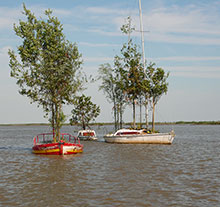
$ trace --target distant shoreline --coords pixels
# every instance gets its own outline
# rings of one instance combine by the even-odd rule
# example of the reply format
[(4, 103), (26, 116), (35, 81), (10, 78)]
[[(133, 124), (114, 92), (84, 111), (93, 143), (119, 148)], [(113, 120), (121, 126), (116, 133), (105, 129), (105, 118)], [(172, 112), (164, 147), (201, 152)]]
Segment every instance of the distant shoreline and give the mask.
[[(154, 124), (159, 125), (220, 125), (220, 121), (179, 121), (175, 122), (157, 122)], [(47, 123), (23, 123), (19, 124), (0, 124), (0, 126), (48, 126), (51, 124)], [(105, 122), (101, 123), (93, 123), (89, 124), (95, 126), (93, 125), (101, 126), (110, 125), (114, 125), (114, 123), (110, 123)], [(132, 123), (123, 123), (123, 125), (132, 125)], [(66, 124), (63, 125), (66, 126), (71, 125), (66, 123)], [(145, 123), (142, 123), (143, 127)], [(149, 123), (149, 126), (151, 126), (151, 123)], [(138, 125), (139, 125), (139, 123), (135, 123)], [(73, 125), (76, 126), (78, 125)]]

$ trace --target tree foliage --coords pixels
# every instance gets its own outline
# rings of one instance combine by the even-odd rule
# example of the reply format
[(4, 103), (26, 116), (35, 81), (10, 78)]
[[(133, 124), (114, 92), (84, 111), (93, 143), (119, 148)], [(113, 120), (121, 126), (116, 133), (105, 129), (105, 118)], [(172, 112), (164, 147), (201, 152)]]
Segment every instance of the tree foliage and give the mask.
[[(153, 110), (153, 114), (152, 118), (153, 122), (153, 129), (154, 127), (154, 112), (155, 106), (159, 100), (162, 95), (167, 92), (168, 88), (168, 84), (166, 81), (169, 75), (169, 73), (166, 74), (162, 68), (155, 68), (155, 63), (150, 63), (146, 70), (141, 60), (141, 56), (138, 45), (134, 44), (132, 39), (129, 38), (128, 43), (123, 44), (120, 55), (115, 55), (113, 69), (110, 64), (102, 64), (99, 70), (100, 77), (102, 81), (100, 88), (104, 91), (108, 100), (114, 104), (114, 109), (121, 103), (123, 107), (126, 104), (131, 104), (133, 109), (133, 127), (136, 128), (136, 116), (135, 118), (136, 110), (135, 108), (138, 102), (140, 106), (140, 109), (142, 104), (148, 105), (150, 99), (152, 100)], [(130, 35), (133, 30), (131, 27), (131, 20), (132, 19), (128, 18), (128, 23), (122, 26), (121, 29), (122, 33)], [(117, 110), (114, 111), (115, 123), (117, 123)], [(141, 108), (139, 113), (141, 114)]]
[[(116, 131), (119, 127), (119, 121), (122, 125), (122, 113), (123, 107), (120, 101), (122, 99), (123, 94), (120, 88), (120, 84), (119, 77), (115, 74), (114, 70), (111, 66), (111, 65), (107, 63), (108, 64), (102, 64), (99, 69), (99, 75), (98, 79), (99, 79), (102, 81), (100, 87), (99, 85), (99, 90), (103, 90), (109, 103), (113, 102), (113, 111), (114, 117), (115, 129)], [(121, 118), (121, 121), (118, 120)]]
[(92, 97), (87, 97), (83, 94), (82, 96), (78, 97), (76, 97), (74, 103), (74, 107), (72, 111), (71, 110), (72, 116), (70, 122), (71, 125), (76, 124), (81, 124), (83, 129), (86, 129), (86, 126), (89, 126), (89, 122), (92, 121), (94, 121), (96, 117), (100, 114), (100, 107), (95, 104), (92, 103), (91, 98)]
[(143, 94), (144, 88), (146, 88), (147, 81), (145, 77), (144, 68), (141, 59), (141, 54), (137, 45), (132, 43), (132, 39), (127, 43), (129, 44), (124, 44), (121, 50), (121, 59), (123, 67), (123, 72), (125, 81), (123, 87), (126, 94), (126, 97), (130, 104), (132, 104), (133, 108), (133, 127), (136, 128), (136, 116), (135, 118), (136, 110), (136, 105), (137, 101)]
[(69, 42), (65, 38), (62, 25), (58, 19), (52, 15), (52, 10), (46, 10), (45, 13), (47, 19), (45, 20), (41, 18), (37, 19), (34, 14), (23, 5), (23, 13), (28, 20), (24, 21), (20, 20), (18, 26), (14, 25), (14, 30), (17, 36), (23, 40), (22, 44), (18, 48), (18, 58), (14, 50), (9, 50), (11, 73), (11, 77), (17, 78), (17, 84), (20, 88), (19, 93), (30, 98), (31, 102), (35, 102), (44, 109), (46, 115), (50, 113), (52, 126), (56, 132), (56, 136), (59, 140), (59, 132), (62, 119), (62, 105), (66, 103), (71, 103), (75, 93), (82, 88), (81, 64), (82, 64), (81, 54), (79, 53), (77, 45)]
[(167, 93), (168, 89), (168, 84), (167, 79), (169, 76), (169, 72), (167, 73), (161, 68), (157, 68), (155, 67), (155, 63), (150, 63), (147, 69), (147, 71), (148, 79), (150, 80), (149, 95), (152, 101), (153, 112), (152, 113), (152, 131), (154, 131), (155, 125), (154, 127), (155, 119), (155, 106), (158, 102), (162, 95)]

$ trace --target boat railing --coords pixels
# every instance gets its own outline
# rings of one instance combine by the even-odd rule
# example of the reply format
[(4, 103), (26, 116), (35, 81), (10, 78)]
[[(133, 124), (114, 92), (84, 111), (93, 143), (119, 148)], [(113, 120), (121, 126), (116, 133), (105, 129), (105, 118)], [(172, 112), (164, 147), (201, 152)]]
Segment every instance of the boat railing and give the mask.
[[(55, 139), (54, 138), (54, 134), (53, 132), (51, 133), (42, 133), (37, 135), (33, 138), (34, 144), (35, 145), (39, 143), (53, 143)], [(62, 142), (68, 142), (80, 144), (80, 142), (79, 138), (72, 135), (68, 133), (60, 133), (60, 140), (57, 142), (61, 141)]]

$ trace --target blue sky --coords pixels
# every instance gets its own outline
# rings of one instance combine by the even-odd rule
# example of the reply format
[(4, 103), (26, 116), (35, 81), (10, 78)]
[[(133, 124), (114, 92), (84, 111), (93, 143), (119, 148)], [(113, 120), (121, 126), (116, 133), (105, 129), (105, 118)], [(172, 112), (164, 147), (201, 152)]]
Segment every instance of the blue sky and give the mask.
[[(162, 67), (166, 71), (170, 71), (168, 94), (163, 96), (159, 102), (156, 109), (156, 121), (177, 121), (181, 120), (186, 121), (197, 120), (220, 120), (220, 92), (219, 94), (220, 85), (220, 1), (216, 0), (142, 0), (143, 19), (145, 34), (145, 53), (147, 61), (155, 62), (158, 67)], [(10, 77), (10, 69), (8, 65), (9, 60), (7, 52), (9, 48), (16, 50), (16, 46), (21, 45), (21, 40), (16, 36), (13, 30), (13, 23), (17, 24), (20, 19), (24, 19), (22, 12), (22, 3), (24, 2), (27, 8), (34, 12), (37, 17), (44, 17), (44, 11), (49, 8), (53, 11), (53, 15), (58, 17), (63, 25), (64, 33), (69, 41), (77, 43), (80, 52), (82, 53), (84, 62), (83, 67), (84, 72), (90, 75), (96, 76), (100, 64), (107, 63), (111, 63), (115, 55), (119, 55), (122, 44), (127, 41), (127, 37), (121, 34), (120, 27), (128, 16), (131, 16), (133, 24), (137, 30), (140, 30), (139, 25), (138, 0), (113, 0), (109, 1), (103, 0), (52, 0), (45, 1), (41, 0), (8, 0), (0, 2), (0, 120), (0, 124), (9, 123), (31, 123), (48, 122), (43, 117), (43, 113), (41, 108), (37, 108), (37, 104), (31, 104), (29, 99), (18, 94), (18, 88), (14, 79)], [(92, 96), (92, 101), (101, 106), (101, 114), (96, 121), (107, 122), (113, 121), (112, 112), (112, 105), (107, 102), (102, 91), (98, 91), (99, 82), (87, 85), (86, 94)], [(127, 107), (124, 116), (124, 121), (131, 121), (132, 117), (131, 108)], [(133, 32), (132, 37), (136, 44), (141, 44), (140, 32)], [(71, 107), (64, 107), (64, 111), (69, 116)], [(138, 120), (139, 114), (136, 115)]]

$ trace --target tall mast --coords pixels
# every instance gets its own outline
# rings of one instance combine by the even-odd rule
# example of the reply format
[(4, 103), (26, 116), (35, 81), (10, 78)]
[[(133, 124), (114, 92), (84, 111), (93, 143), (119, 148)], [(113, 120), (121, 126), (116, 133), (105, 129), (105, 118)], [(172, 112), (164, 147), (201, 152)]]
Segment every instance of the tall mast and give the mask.
[(143, 64), (145, 70), (146, 67), (145, 57), (144, 44), (144, 32), (143, 28), (142, 15), (141, 0), (139, 0), (139, 9), (140, 23), (140, 28), (141, 36), (142, 48), (142, 52)]
[[(145, 71), (146, 69), (145, 53), (144, 46), (144, 32), (143, 28), (142, 15), (141, 0), (139, 0), (139, 8), (140, 24), (141, 39), (142, 45), (142, 51), (143, 65)], [(148, 128), (148, 98), (149, 97), (145, 96), (145, 110), (146, 124), (146, 128)], [(141, 109), (140, 111), (140, 120), (141, 118)], [(140, 121), (141, 123), (141, 120)]]

